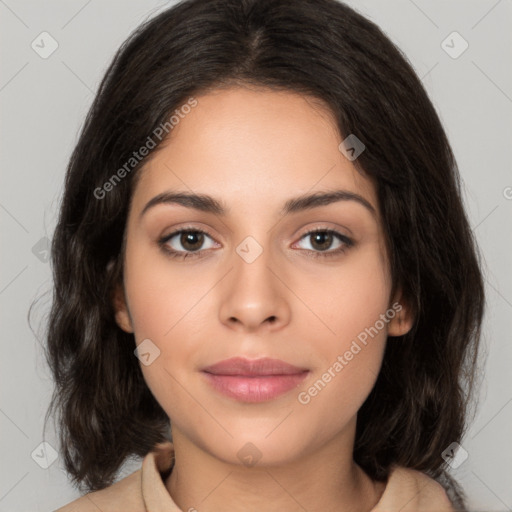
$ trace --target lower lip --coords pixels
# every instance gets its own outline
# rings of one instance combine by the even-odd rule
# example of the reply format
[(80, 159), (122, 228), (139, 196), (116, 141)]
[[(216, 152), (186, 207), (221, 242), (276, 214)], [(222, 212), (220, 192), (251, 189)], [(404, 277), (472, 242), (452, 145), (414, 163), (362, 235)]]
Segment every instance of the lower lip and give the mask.
[(305, 379), (309, 372), (309, 370), (298, 374), (284, 375), (275, 375), (250, 377), (226, 375), (219, 375), (203, 372), (211, 386), (219, 392), (225, 395), (243, 402), (262, 402), (274, 399), (296, 387)]

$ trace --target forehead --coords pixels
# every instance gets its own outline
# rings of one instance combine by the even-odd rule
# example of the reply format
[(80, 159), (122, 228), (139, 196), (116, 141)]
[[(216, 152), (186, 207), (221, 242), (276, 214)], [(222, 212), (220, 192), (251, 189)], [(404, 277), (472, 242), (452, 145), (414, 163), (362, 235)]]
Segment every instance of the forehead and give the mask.
[(294, 92), (236, 86), (217, 90), (196, 97), (197, 105), (181, 116), (178, 123), (174, 125), (165, 143), (142, 168), (133, 199), (134, 207), (142, 208), (142, 202), (168, 189), (208, 194), (223, 198), (226, 204), (236, 204), (249, 210), (261, 206), (263, 201), (269, 208), (274, 203), (280, 206), (289, 197), (313, 192), (317, 190), (344, 189), (360, 194), (378, 209), (374, 187), (371, 181), (359, 173), (352, 163), (338, 150), (342, 139), (332, 113), (320, 100)]

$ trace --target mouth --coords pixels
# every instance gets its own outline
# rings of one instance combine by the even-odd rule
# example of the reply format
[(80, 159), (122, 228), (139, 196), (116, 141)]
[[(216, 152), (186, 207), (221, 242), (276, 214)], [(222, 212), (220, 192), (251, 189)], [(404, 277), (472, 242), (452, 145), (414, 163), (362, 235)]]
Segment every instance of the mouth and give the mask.
[(262, 402), (274, 399), (297, 387), (306, 377), (311, 372), (307, 369), (298, 367), (277, 359), (265, 358), (254, 360), (237, 357), (222, 361), (201, 370), (210, 386), (220, 393), (239, 401), (253, 403)]

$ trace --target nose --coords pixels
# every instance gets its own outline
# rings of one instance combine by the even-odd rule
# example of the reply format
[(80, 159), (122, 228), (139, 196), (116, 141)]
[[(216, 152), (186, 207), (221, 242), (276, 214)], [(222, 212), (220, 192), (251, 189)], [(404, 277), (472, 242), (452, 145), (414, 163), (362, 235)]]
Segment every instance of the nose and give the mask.
[(281, 329), (289, 322), (291, 314), (289, 300), (290, 291), (286, 286), (286, 271), (278, 266), (277, 259), (272, 257), (272, 251), (268, 248), (269, 244), (259, 244), (253, 237), (247, 237), (234, 251), (230, 262), (232, 269), (221, 284), (219, 313), (221, 322), (233, 329), (245, 332), (257, 333), (265, 331)]

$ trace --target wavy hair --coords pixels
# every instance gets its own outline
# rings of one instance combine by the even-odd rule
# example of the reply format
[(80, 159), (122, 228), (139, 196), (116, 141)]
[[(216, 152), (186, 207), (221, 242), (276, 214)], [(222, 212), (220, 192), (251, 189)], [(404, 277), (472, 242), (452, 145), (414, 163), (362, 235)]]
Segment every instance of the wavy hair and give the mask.
[[(56, 385), (46, 418), (53, 413), (58, 419), (59, 439), (66, 469), (75, 485), (92, 492), (112, 484), (122, 463), (130, 456), (144, 456), (158, 443), (169, 438), (169, 418), (148, 389), (134, 353), (135, 339), (116, 325), (111, 292), (123, 280), (123, 237), (132, 193), (141, 168), (161, 146), (161, 142), (101, 199), (95, 194), (171, 114), (192, 96), (230, 85), (245, 84), (296, 92), (324, 101), (332, 113), (343, 138), (354, 132), (367, 148), (353, 163), (375, 183), (383, 220), (394, 292), (400, 286), (416, 318), (410, 332), (387, 343), (379, 379), (358, 413), (354, 459), (373, 479), (385, 480), (394, 463), (425, 472), (440, 481), (449, 478), (442, 452), (451, 443), (460, 441), (467, 427), (467, 415), (474, 388), (485, 298), (479, 252), (464, 209), (458, 168), (440, 119), (412, 65), (376, 24), (337, 0), (184, 0), (141, 24), (120, 47), (104, 75), (69, 162), (59, 217), (52, 242), (53, 298), (46, 337), (45, 352)], [(453, 496), (462, 504), (463, 492), (459, 487)]]

